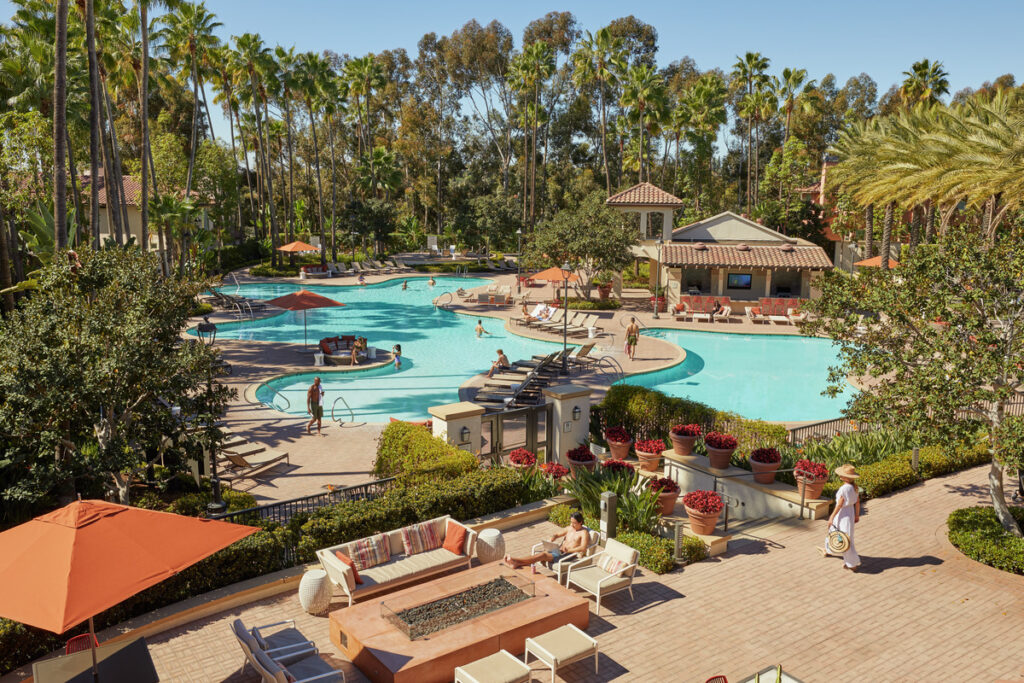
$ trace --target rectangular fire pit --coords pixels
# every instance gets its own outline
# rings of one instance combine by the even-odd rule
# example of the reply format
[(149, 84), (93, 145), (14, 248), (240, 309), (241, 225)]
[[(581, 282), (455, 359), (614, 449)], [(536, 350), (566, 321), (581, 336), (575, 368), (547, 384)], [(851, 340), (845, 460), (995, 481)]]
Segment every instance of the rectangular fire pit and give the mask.
[(528, 570), (515, 570), (495, 561), (332, 612), (330, 616), (331, 641), (372, 681), (391, 683), (451, 681), (455, 668), (504, 649), (514, 654), (522, 654), (526, 637), (534, 637), (569, 623), (585, 630), (589, 623), (589, 602), (547, 577), (532, 577)]

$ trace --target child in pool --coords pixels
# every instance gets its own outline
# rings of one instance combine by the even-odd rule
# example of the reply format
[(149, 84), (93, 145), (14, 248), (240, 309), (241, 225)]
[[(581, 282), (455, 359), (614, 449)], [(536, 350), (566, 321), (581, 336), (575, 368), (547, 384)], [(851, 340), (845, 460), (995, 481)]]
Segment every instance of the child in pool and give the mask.
[(400, 344), (395, 344), (392, 350), (394, 363), (394, 367), (397, 371), (401, 366), (401, 354), (402, 352)]

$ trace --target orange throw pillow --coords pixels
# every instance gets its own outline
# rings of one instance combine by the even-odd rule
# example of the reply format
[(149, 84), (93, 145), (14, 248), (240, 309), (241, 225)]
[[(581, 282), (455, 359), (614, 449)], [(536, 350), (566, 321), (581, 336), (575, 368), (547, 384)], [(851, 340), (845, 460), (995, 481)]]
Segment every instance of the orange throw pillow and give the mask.
[(444, 543), (442, 547), (457, 555), (463, 555), (467, 529), (460, 525), (448, 519), (447, 523)]
[(336, 557), (351, 568), (353, 573), (355, 584), (362, 584), (363, 582), (353, 561), (345, 554), (339, 551), (335, 551)]

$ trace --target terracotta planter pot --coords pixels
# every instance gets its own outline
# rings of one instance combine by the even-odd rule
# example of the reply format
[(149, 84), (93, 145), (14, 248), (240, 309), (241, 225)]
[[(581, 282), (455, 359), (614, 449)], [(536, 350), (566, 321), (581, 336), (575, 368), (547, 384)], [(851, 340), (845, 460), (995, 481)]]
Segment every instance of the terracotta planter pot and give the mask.
[(585, 469), (592, 472), (595, 468), (597, 464), (597, 459), (583, 462), (577, 461), (567, 458), (571, 472), (575, 474), (578, 469)]
[(668, 516), (673, 514), (680, 492), (667, 492), (658, 494), (658, 500), (661, 514), (664, 516)]
[(646, 453), (637, 451), (637, 457), (639, 461), (639, 469), (650, 472), (657, 471), (661, 457), (661, 453)]
[(632, 441), (626, 442), (617, 442), (607, 441), (612, 458), (624, 460), (628, 458), (630, 449), (633, 443)]
[(717, 513), (707, 514), (699, 512), (687, 506), (684, 507), (689, 518), (691, 530), (696, 534), (703, 535), (708, 535), (713, 534), (721, 513)]
[(754, 472), (754, 481), (760, 484), (770, 484), (774, 482), (775, 478), (775, 474), (782, 462), (772, 463), (762, 463), (752, 459), (750, 461), (752, 471)]
[(730, 458), (735, 449), (717, 449), (706, 445), (707, 456), (711, 467), (717, 469), (728, 469)]
[(612, 284), (606, 285), (598, 285), (597, 289), (600, 300), (605, 300), (609, 297), (612, 290)]
[(657, 312), (661, 313), (666, 311), (666, 299), (663, 297), (658, 297), (655, 304), (655, 297), (648, 298), (652, 305), (652, 309), (656, 307)]
[(808, 479), (802, 476), (796, 476), (798, 493), (802, 494), (805, 500), (809, 500), (820, 499), (826, 479), (815, 479), (817, 480)]
[(671, 433), (669, 434), (673, 446), (673, 450), (675, 454), (684, 456), (692, 454), (694, 444), (698, 437), (694, 436), (684, 436)]

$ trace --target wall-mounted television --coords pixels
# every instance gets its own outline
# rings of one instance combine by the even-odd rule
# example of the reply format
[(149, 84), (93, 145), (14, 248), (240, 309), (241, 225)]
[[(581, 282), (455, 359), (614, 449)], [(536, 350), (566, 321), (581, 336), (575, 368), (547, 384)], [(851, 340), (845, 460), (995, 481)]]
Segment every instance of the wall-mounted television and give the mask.
[(752, 274), (741, 274), (733, 273), (727, 275), (727, 289), (751, 289), (752, 285)]

